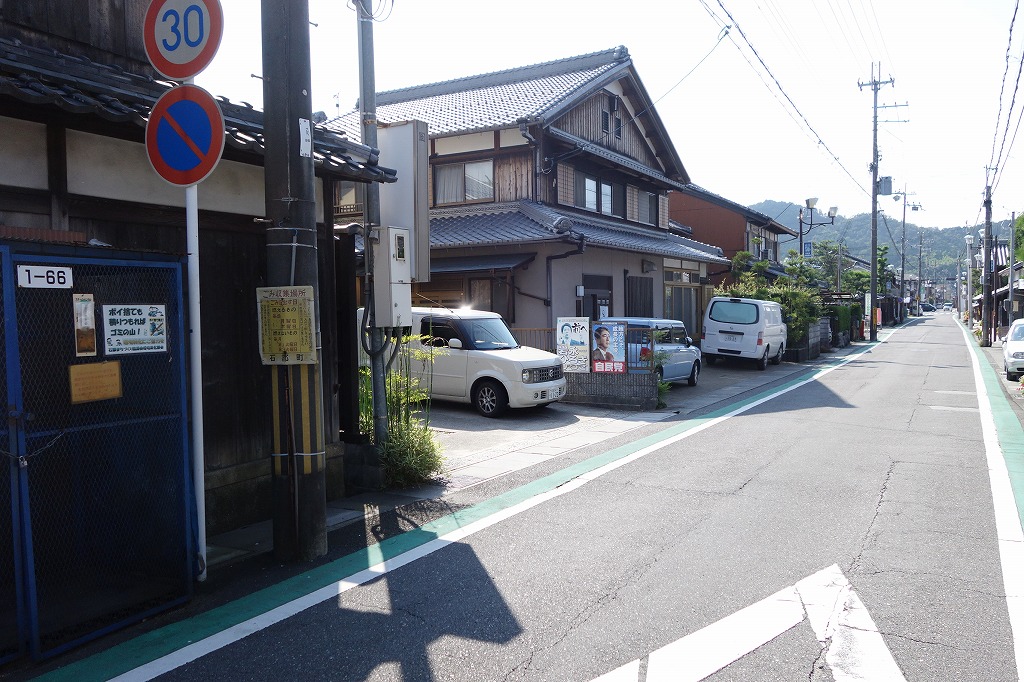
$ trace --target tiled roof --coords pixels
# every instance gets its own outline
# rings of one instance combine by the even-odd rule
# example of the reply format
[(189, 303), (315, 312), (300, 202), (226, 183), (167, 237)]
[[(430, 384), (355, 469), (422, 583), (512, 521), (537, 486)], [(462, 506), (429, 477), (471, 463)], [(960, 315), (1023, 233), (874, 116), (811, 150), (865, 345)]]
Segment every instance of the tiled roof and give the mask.
[(679, 192), (702, 199), (744, 215), (748, 219), (759, 223), (763, 226), (771, 228), (775, 232), (796, 236), (797, 232), (786, 226), (777, 222), (769, 216), (760, 212), (716, 194), (694, 184), (690, 183), (682, 187)]
[[(426, 121), (431, 137), (496, 129), (513, 125), (522, 119), (536, 119), (563, 103), (622, 65), (629, 63), (629, 54), (624, 47), (539, 64), (375, 94), (377, 122), (386, 123), (416, 119)], [(326, 122), (325, 127), (343, 133), (354, 139), (362, 139), (358, 109)]]
[(659, 170), (649, 167), (612, 150), (608, 149), (551, 126), (547, 132), (553, 137), (575, 145), (577, 149), (584, 150), (607, 159), (627, 168), (637, 171), (654, 179), (659, 180), (670, 187), (676, 189), (682, 189), (688, 186), (666, 176)]
[[(94, 62), (86, 58), (25, 45), (16, 40), (0, 38), (0, 97), (10, 97), (33, 106), (53, 107), (72, 114), (97, 117), (117, 123), (132, 123), (144, 129), (151, 109), (157, 99), (176, 84), (131, 73), (117, 67)], [(377, 166), (377, 151), (316, 126), (314, 134), (314, 162), (328, 171), (349, 179), (384, 182), (395, 182), (396, 171)], [(224, 98), (218, 98), (225, 120), (226, 146), (263, 155), (263, 114), (247, 103), (235, 104)]]
[(591, 215), (556, 209), (536, 202), (524, 201), (433, 210), (431, 214), (430, 226), (431, 246), (447, 248), (560, 241), (577, 244), (581, 236), (587, 245), (708, 263), (728, 264), (728, 259), (687, 243), (692, 241), (655, 228), (644, 228)]

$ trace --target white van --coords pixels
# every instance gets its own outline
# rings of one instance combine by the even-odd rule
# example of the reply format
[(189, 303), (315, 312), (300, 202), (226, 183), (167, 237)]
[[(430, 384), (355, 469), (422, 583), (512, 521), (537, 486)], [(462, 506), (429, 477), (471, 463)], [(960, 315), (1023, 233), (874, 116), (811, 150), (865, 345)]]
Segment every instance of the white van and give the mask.
[[(416, 339), (413, 343), (421, 353), (413, 353), (409, 363), (410, 371), (432, 398), (472, 404), (480, 414), (486, 417), (497, 417), (508, 408), (530, 407), (550, 404), (565, 396), (566, 386), (561, 359), (556, 355), (539, 349), (519, 345), (500, 314), (480, 310), (413, 307), (411, 333)], [(356, 320), (362, 323), (361, 308)]]
[(703, 324), (701, 349), (703, 356), (710, 366), (718, 357), (735, 357), (753, 359), (760, 370), (766, 369), (769, 359), (774, 364), (779, 364), (783, 358), (788, 331), (787, 326), (783, 321), (781, 306), (775, 302), (756, 299), (721, 297), (713, 297), (707, 306)]

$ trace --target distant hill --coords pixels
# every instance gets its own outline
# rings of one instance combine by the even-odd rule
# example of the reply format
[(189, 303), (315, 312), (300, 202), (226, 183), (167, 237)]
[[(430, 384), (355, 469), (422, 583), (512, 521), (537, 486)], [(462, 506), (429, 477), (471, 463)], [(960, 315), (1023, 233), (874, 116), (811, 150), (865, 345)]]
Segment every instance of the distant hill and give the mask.
[[(942, 228), (922, 228), (913, 223), (911, 218), (914, 214), (908, 205), (905, 240), (906, 248), (906, 273), (908, 277), (916, 277), (920, 267), (921, 279), (939, 281), (956, 276), (958, 260), (962, 269), (966, 257), (964, 237), (967, 233), (964, 227)], [(848, 217), (840, 215), (835, 218), (834, 225), (817, 225), (809, 229), (805, 226), (804, 241), (842, 241), (851, 255), (869, 261), (871, 240), (871, 218), (869, 212)], [(904, 238), (902, 217), (903, 205), (889, 200), (894, 206), (878, 205), (886, 211), (878, 219), (877, 242), (879, 246), (889, 245), (888, 260), (896, 269), (900, 267)], [(791, 203), (768, 200), (749, 206), (754, 210), (765, 214), (796, 232), (799, 228), (798, 213), (800, 206)], [(1000, 238), (1009, 235), (1009, 220), (993, 222), (993, 237)], [(798, 239), (794, 237), (780, 244), (780, 252), (782, 256), (798, 249)], [(819, 222), (823, 214), (827, 222), (827, 206), (822, 214), (814, 212), (814, 223)], [(979, 241), (975, 227), (975, 245)]]

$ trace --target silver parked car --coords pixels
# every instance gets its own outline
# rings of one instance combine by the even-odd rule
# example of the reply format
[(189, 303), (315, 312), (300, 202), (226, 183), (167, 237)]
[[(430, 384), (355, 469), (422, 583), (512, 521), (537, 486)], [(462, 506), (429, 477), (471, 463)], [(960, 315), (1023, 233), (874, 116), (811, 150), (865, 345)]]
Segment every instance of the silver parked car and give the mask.
[(1007, 332), (1002, 343), (1003, 368), (1007, 380), (1014, 381), (1024, 372), (1024, 319), (1020, 319), (1013, 322)]
[(662, 381), (671, 382), (686, 381), (689, 386), (697, 385), (701, 368), (701, 352), (688, 334), (683, 321), (660, 318), (626, 317), (607, 317), (595, 323), (595, 327), (604, 324), (626, 324), (627, 365), (635, 372), (645, 371), (645, 366), (652, 366)]

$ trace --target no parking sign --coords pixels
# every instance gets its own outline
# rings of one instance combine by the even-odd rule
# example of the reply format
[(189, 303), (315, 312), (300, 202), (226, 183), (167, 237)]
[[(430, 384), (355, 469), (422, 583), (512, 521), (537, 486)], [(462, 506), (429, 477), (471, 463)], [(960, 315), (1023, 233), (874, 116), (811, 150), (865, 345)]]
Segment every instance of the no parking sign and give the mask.
[(158, 174), (170, 183), (181, 186), (197, 184), (209, 175), (219, 162), (223, 150), (225, 138), (225, 127), (222, 113), (215, 99), (203, 89), (194, 85), (182, 85), (166, 92), (153, 107), (146, 129), (146, 147), (149, 160)]

